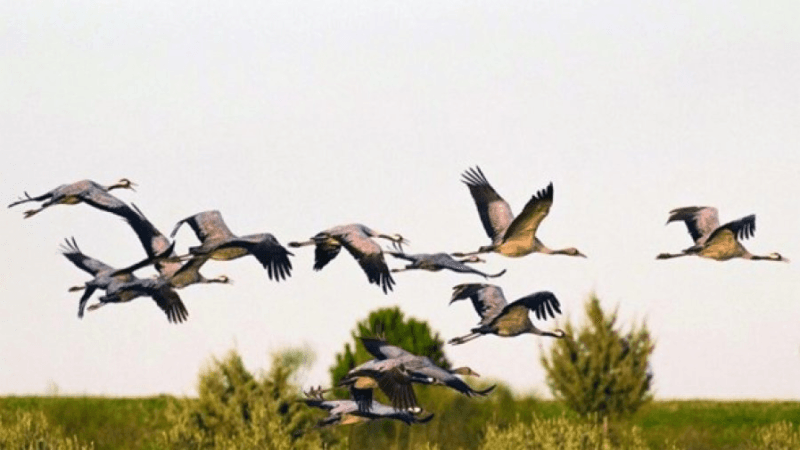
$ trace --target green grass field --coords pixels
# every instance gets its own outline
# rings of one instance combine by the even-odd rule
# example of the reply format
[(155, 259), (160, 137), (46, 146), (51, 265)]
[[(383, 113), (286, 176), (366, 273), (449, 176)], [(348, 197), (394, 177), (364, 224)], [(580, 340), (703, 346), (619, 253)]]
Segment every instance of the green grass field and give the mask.
[[(650, 448), (666, 448), (671, 442), (681, 449), (749, 449), (754, 432), (765, 425), (786, 421), (800, 427), (800, 402), (759, 402), (745, 401), (729, 402), (707, 401), (657, 401), (647, 406), (622, 427), (638, 427)], [(68, 397), (0, 397), (0, 414), (7, 415), (19, 411), (42, 411), (52, 425), (60, 427), (67, 436), (75, 435), (83, 442), (93, 442), (96, 449), (158, 449), (157, 438), (168, 426), (165, 413), (170, 397), (160, 396), (143, 398)], [(559, 403), (525, 398), (503, 405), (504, 409), (510, 409), (522, 422), (534, 415), (541, 418), (572, 417)], [(448, 441), (448, 436), (459, 435), (459, 430), (453, 428), (454, 424), (442, 419), (433, 421), (425, 426), (446, 429), (445, 433), (434, 433), (441, 449), (460, 448)], [(355, 425), (354, 431), (344, 427), (340, 432), (344, 435), (358, 433), (363, 425)], [(439, 418), (447, 418), (447, 412), (438, 411)], [(486, 411), (485, 417), (492, 417), (492, 411)]]

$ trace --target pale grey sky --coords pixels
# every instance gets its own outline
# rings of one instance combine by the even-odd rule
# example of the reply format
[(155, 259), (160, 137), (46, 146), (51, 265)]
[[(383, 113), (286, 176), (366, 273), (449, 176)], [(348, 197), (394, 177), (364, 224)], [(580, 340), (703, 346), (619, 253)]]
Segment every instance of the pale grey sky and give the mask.
[[(514, 260), (492, 255), (482, 270), (509, 270), (498, 282), (511, 300), (545, 288), (559, 296), (566, 319), (582, 320), (584, 299), (594, 290), (609, 309), (617, 305), (624, 323), (645, 319), (657, 340), (653, 363), (658, 398), (800, 398), (800, 281), (797, 263), (653, 259), (657, 253), (687, 248), (691, 241), (682, 224), (664, 225), (670, 208), (692, 205), (717, 205), (723, 222), (755, 212), (758, 232), (745, 245), (754, 253), (778, 252), (800, 260), (798, 197), (800, 193), (800, 7), (794, 2), (493, 2), (421, 1), (319, 2), (75, 2), (34, 1), (0, 3), (0, 102), (1, 192), (8, 204), (26, 191), (38, 195), (60, 184), (88, 178), (107, 184), (125, 176), (139, 183), (137, 192), (115, 191), (122, 200), (136, 203), (164, 233), (180, 219), (206, 209), (219, 209), (234, 233), (272, 232), (285, 245), (337, 224), (357, 222), (411, 239), (410, 252), (466, 251), (488, 242), (460, 173), (477, 164), (517, 213), (533, 193), (553, 181), (556, 201), (539, 234), (550, 247), (576, 246), (588, 259), (534, 255)], [(141, 299), (76, 317), (79, 294), (65, 291), (88, 278), (57, 252), (61, 240), (74, 235), (83, 252), (119, 267), (144, 255), (131, 229), (116, 217), (83, 205), (55, 207), (24, 221), (21, 206), (0, 214), (3, 242), (0, 344), (0, 395), (42, 393), (51, 382), (68, 394), (140, 395), (193, 393), (197, 372), (210, 357), (237, 347), (250, 368), (266, 367), (271, 350), (306, 344), (318, 355), (306, 382), (327, 384), (327, 371), (355, 323), (376, 307), (399, 305), (408, 315), (427, 320), (446, 339), (467, 332), (478, 320), (469, 304), (448, 305), (452, 285), (483, 279), (450, 273), (397, 273), (395, 292), (385, 296), (367, 280), (352, 258), (343, 253), (321, 272), (312, 272), (313, 250), (295, 249), (293, 276), (287, 282), (273, 283), (253, 258), (206, 264), (205, 275), (227, 274), (236, 281), (232, 286), (191, 286), (180, 293), (190, 312), (189, 322), (172, 326), (151, 300)], [(526, 392), (546, 393), (538, 337), (485, 338), (446, 350), (450, 359)], [(197, 241), (186, 230), (177, 237), (180, 252)]]

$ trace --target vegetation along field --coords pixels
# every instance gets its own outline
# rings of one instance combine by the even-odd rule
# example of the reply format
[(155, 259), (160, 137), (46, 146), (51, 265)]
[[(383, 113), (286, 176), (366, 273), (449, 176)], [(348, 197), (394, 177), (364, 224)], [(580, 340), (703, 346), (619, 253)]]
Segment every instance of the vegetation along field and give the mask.
[[(630, 448), (673, 449), (800, 449), (800, 402), (722, 402), (698, 401), (654, 401), (632, 418), (611, 428), (629, 432), (636, 428), (644, 445)], [(80, 443), (93, 443), (95, 449), (155, 449), (164, 447), (163, 435), (174, 425), (169, 419), (168, 406), (176, 398), (160, 396), (147, 398), (60, 397), (8, 397), (0, 399), (0, 409), (3, 418), (0, 443), (6, 444), (18, 414), (41, 412), (49, 425), (49, 436), (75, 436)], [(464, 405), (456, 395), (448, 393), (442, 395), (449, 402), (447, 411), (442, 411), (423, 428), (409, 427), (403, 424), (384, 424), (346, 425), (324, 435), (332, 442), (338, 442), (331, 448), (371, 448), (366, 438), (375, 428), (386, 434), (391, 444), (384, 448), (419, 448), (419, 443), (424, 441), (443, 449), (515, 448), (511, 445), (494, 447), (485, 439), (489, 430), (494, 435), (504, 432), (523, 434), (515, 427), (528, 426), (534, 416), (539, 420), (564, 420), (576, 427), (583, 422), (559, 403), (527, 397), (514, 398), (504, 394), (476, 403), (478, 430), (469, 427), (473, 420), (462, 422), (467, 412), (459, 411)], [(773, 447), (765, 446), (763, 439), (771, 434), (775, 440)], [(500, 404), (510, 414), (500, 415), (496, 412)], [(530, 441), (530, 448), (549, 448)], [(470, 417), (476, 412), (470, 407)]]
[[(561, 340), (541, 359), (554, 400), (516, 395), (500, 381), (468, 381), (477, 392), (497, 383), (489, 395), (470, 397), (443, 386), (421, 386), (415, 390), (419, 404), (434, 415), (430, 422), (410, 425), (387, 419), (348, 424), (344, 417), (322, 427), (326, 412), (308, 403), (297, 375), (314, 360), (305, 350), (287, 349), (273, 354), (271, 366), (265, 371), (248, 370), (236, 350), (211, 361), (198, 377), (197, 398), (163, 396), (140, 398), (68, 397), (0, 397), (0, 449), (209, 449), (213, 448), (236, 449), (528, 449), (670, 449), (783, 450), (800, 449), (800, 402), (655, 401), (651, 392), (653, 374), (647, 361), (654, 348), (645, 324), (632, 325), (627, 331), (617, 321), (616, 313), (603, 311), (595, 297), (585, 303), (587, 322), (579, 327), (567, 323), (565, 329), (570, 338)], [(359, 338), (379, 330), (380, 337), (413, 353), (424, 354), (443, 367), (450, 368), (440, 337), (423, 321), (405, 317), (397, 307), (374, 310), (352, 330), (353, 342), (346, 344), (330, 371), (333, 388), (354, 367), (369, 357)], [(325, 399), (348, 398), (348, 389), (340, 387), (325, 393)]]

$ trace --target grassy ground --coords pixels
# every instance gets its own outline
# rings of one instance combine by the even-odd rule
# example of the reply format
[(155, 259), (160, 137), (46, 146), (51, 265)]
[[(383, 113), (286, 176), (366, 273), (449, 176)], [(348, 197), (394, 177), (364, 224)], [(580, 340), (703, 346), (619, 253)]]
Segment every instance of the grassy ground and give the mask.
[[(666, 448), (668, 443), (676, 443), (678, 448), (690, 450), (707, 449), (742, 450), (756, 429), (767, 424), (784, 421), (800, 426), (800, 402), (726, 402), (704, 401), (659, 401), (649, 405), (627, 424), (639, 427), (651, 448)], [(67, 435), (75, 435), (85, 442), (94, 442), (97, 449), (155, 449), (158, 436), (168, 427), (164, 414), (169, 396), (142, 398), (64, 397), (0, 397), (0, 415), (19, 410), (42, 410), (52, 424), (60, 426)], [(521, 420), (529, 420), (532, 414), (547, 418), (568, 414), (561, 405), (553, 402), (524, 399), (514, 401), (513, 408)], [(443, 435), (436, 433), (444, 438), (456, 430), (449, 430)], [(443, 441), (442, 448), (449, 448)]]
[(734, 401), (727, 402), (707, 401), (660, 401), (649, 405), (634, 418), (633, 423), (641, 428), (649, 444), (653, 447), (661, 447), (666, 440), (678, 443), (678, 447), (688, 450), (711, 449), (721, 449), (730, 450), (744, 448), (745, 443), (757, 428), (773, 423), (784, 421), (800, 426), (800, 402), (770, 402)]
[(18, 410), (42, 410), (50, 424), (60, 426), (67, 436), (76, 436), (83, 442), (94, 442), (97, 450), (110, 449), (130, 450), (135, 449), (156, 449), (157, 435), (168, 427), (164, 414), (169, 397), (162, 396), (143, 398), (68, 397), (8, 397), (0, 398), (0, 414), (12, 413)]

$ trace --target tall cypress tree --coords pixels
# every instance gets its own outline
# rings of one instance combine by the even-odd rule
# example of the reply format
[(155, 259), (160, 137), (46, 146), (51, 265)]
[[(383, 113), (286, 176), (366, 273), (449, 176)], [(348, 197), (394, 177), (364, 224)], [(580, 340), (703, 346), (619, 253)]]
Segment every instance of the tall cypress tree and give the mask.
[(631, 415), (652, 398), (651, 390), (653, 374), (649, 364), (649, 358), (655, 347), (645, 322), (625, 333), (617, 325), (617, 309), (608, 316), (603, 310), (597, 297), (593, 295), (585, 305), (587, 323), (578, 331), (568, 322), (565, 329), (569, 337), (553, 342), (549, 357), (543, 352), (541, 360), (546, 372), (546, 380), (554, 397), (564, 402), (572, 409), (583, 416), (614, 417)]

